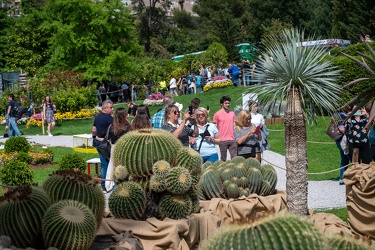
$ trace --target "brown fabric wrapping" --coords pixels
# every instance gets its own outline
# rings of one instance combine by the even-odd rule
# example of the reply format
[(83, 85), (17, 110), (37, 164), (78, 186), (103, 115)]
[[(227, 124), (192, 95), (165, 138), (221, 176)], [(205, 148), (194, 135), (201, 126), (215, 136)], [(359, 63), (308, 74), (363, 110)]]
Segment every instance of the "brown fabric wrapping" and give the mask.
[(353, 236), (352, 235), (350, 227), (342, 220), (340, 218), (333, 214), (325, 213), (318, 213), (311, 215), (310, 218), (312, 221), (318, 228), (322, 233), (326, 235), (333, 234), (338, 234), (343, 235), (349, 237)]
[[(237, 200), (213, 199), (210, 201), (200, 201), (201, 212), (190, 215), (187, 219), (173, 220), (168, 218), (162, 221), (155, 218), (150, 218), (145, 221), (139, 221), (123, 219), (103, 218), (102, 222), (98, 230), (97, 235), (116, 235), (127, 232), (131, 232), (131, 235), (139, 239), (142, 244), (144, 249), (151, 249), (155, 250), (162, 249), (184, 250), (197, 249), (200, 242), (206, 239), (223, 224), (227, 224), (239, 220), (259, 217), (267, 213), (275, 213), (286, 209), (286, 197), (285, 192), (278, 192), (277, 194), (264, 197), (255, 195), (247, 197), (243, 197)], [(125, 242), (122, 248), (120, 246), (115, 249), (129, 249), (129, 244)]]
[(264, 216), (266, 214), (271, 213), (275, 213), (287, 209), (286, 204), (286, 195), (285, 191), (279, 191), (277, 194), (263, 197), (253, 194), (247, 197), (243, 197), (237, 200), (229, 199), (228, 201), (227, 199), (215, 198), (209, 201), (200, 201), (200, 203), (203, 207), (204, 211), (212, 211), (214, 215), (221, 219), (221, 224), (226, 225), (236, 221), (240, 221)]
[(370, 164), (357, 164), (354, 166), (347, 169), (344, 174), (344, 182), (346, 186), (346, 201), (348, 212), (348, 221), (354, 233), (357, 233), (361, 235), (370, 237), (370, 239), (375, 240), (375, 198), (374, 194), (375, 186), (375, 162), (371, 162)]
[(140, 240), (143, 245), (144, 249), (168, 249), (187, 250), (198, 244), (202, 240), (207, 238), (209, 234), (210, 234), (218, 228), (220, 224), (220, 220), (209, 212), (205, 213), (193, 214), (187, 219), (173, 220), (168, 218), (162, 221), (158, 220), (155, 218), (150, 218), (145, 221), (139, 221), (123, 219), (105, 218), (103, 220), (96, 235), (117, 235), (124, 232), (131, 231), (132, 235)]

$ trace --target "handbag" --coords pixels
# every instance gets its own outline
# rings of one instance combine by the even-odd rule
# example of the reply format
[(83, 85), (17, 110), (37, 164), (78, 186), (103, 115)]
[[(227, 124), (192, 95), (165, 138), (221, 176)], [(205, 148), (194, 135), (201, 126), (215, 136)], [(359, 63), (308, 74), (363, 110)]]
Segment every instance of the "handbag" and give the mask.
[(326, 131), (326, 133), (329, 137), (335, 141), (336, 141), (342, 137), (344, 135), (339, 131), (338, 126), (339, 122), (340, 124), (340, 120), (342, 121), (341, 117), (337, 114), (335, 114), (331, 117), (331, 121)]
[(107, 130), (106, 134), (103, 140), (102, 141), (98, 141), (100, 142), (98, 146), (97, 147), (98, 151), (102, 154), (104, 158), (108, 159), (110, 158), (111, 148), (111, 144), (108, 138), (110, 127), (113, 125), (109, 125), (108, 129)]

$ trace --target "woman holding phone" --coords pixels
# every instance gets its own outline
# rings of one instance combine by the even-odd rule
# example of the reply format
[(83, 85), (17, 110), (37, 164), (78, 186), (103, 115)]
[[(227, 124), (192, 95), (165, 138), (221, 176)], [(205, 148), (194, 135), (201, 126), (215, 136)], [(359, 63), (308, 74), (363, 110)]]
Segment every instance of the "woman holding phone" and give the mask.
[(260, 153), (261, 153), (260, 148), (260, 143), (261, 137), (259, 127), (257, 127), (251, 123), (251, 116), (250, 112), (246, 110), (243, 110), (238, 114), (237, 119), (236, 126), (234, 130), (234, 134), (237, 145), (238, 146), (237, 151), (237, 155), (246, 158), (250, 158), (250, 157), (258, 159), (259, 161), (261, 160)]

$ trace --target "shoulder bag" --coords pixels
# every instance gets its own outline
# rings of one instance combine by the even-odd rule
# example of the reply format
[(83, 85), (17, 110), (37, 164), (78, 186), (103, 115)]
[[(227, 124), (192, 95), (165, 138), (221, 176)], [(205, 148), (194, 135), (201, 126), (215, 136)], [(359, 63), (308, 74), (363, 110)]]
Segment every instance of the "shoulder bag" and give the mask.
[(98, 141), (100, 142), (98, 146), (97, 147), (98, 151), (105, 157), (103, 158), (109, 159), (110, 157), (111, 148), (111, 144), (109, 140), (108, 139), (109, 131), (112, 124), (108, 127), (105, 137), (102, 141)]

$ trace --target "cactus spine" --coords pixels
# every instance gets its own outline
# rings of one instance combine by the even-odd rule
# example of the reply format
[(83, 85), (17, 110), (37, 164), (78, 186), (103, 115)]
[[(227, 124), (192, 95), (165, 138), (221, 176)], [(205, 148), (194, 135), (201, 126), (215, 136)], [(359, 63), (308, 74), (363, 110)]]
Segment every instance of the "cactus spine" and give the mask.
[(177, 156), (177, 161), (176, 165), (178, 165), (187, 168), (190, 172), (190, 174), (197, 174), (201, 173), (202, 169), (202, 159), (199, 153), (194, 150), (190, 148), (181, 148)]
[(235, 225), (224, 228), (203, 244), (202, 250), (230, 249), (234, 250), (247, 249), (268, 250), (269, 249), (286, 249), (290, 250), (305, 249), (312, 249), (317, 250), (324, 249), (324, 237), (312, 223), (301, 217), (298, 217), (294, 215), (283, 215), (276, 215), (256, 221), (250, 225)]
[(11, 237), (15, 246), (19, 248), (38, 247), (38, 243), (41, 242), (41, 237), (42, 219), (46, 210), (50, 204), (50, 200), (44, 189), (37, 187), (28, 185), (24, 185), (10, 190), (4, 196), (0, 198), (0, 232)]
[(76, 200), (83, 203), (89, 207), (93, 212), (97, 220), (97, 225), (100, 225), (102, 219), (105, 206), (105, 200), (100, 186), (98, 182), (92, 179), (92, 177), (84, 173), (80, 172), (76, 172), (72, 170), (57, 170), (48, 177), (43, 184), (43, 188), (49, 196), (53, 203), (60, 200), (67, 199)]
[(175, 195), (165, 194), (161, 199), (159, 203), (159, 206), (160, 212), (163, 218), (167, 217), (170, 218), (175, 219), (179, 219), (184, 218), (190, 214), (192, 210), (192, 203), (191, 199), (187, 194), (181, 195)]
[(154, 163), (160, 160), (165, 160), (173, 165), (178, 151), (182, 148), (182, 144), (178, 139), (168, 132), (164, 130), (154, 129), (142, 129), (130, 132), (121, 137), (116, 143), (116, 147), (114, 149), (113, 154), (114, 166), (121, 165), (125, 166), (130, 174), (140, 176), (152, 176), (152, 167)]
[(183, 167), (174, 167), (176, 168), (172, 168), (166, 182), (167, 184), (167, 190), (173, 194), (181, 194), (185, 193), (190, 189), (192, 181), (192, 178), (189, 172), (190, 171)]
[(111, 194), (109, 198), (108, 203), (110, 209), (114, 216), (114, 217), (118, 218), (133, 219), (138, 220), (142, 218), (145, 210), (146, 204), (146, 196), (144, 191), (142, 187), (138, 184), (134, 182), (125, 182), (117, 186), (115, 190)]
[(80, 202), (73, 200), (62, 200), (55, 203), (50, 207), (48, 209), (43, 220), (42, 231), (43, 239), (45, 247), (47, 248), (51, 246), (55, 247), (61, 250), (82, 249), (89, 249), (95, 238), (96, 230), (97, 226), (95, 217), (89, 207)]

